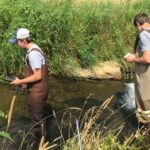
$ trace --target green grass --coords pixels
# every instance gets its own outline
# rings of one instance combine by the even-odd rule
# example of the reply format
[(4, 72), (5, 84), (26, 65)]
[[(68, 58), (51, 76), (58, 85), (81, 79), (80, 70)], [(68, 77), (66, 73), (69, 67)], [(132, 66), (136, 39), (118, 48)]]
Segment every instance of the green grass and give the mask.
[(24, 27), (29, 28), (32, 33), (33, 40), (46, 52), (49, 65), (49, 69), (51, 73), (56, 75), (71, 76), (72, 72), (77, 68), (89, 68), (98, 63), (108, 60), (117, 60), (125, 69), (126, 67), (122, 60), (123, 55), (128, 51), (131, 51), (134, 44), (135, 34), (135, 30), (133, 24), (133, 19), (136, 14), (143, 11), (148, 14), (150, 14), (149, 6), (150, 2), (149, 0), (137, 1), (133, 3), (129, 2), (118, 3), (118, 4), (110, 2), (90, 3), (87, 2), (76, 5), (73, 0), (55, 0), (51, 1), (31, 0), (33, 1), (25, 0), (20, 1), (18, 0), (0, 0), (0, 42), (1, 40), (0, 49), (0, 76), (8, 74), (22, 75), (22, 69), (23, 63), (22, 59), (24, 56), (24, 51), (15, 46), (11, 46), (8, 42), (9, 38), (11, 38), (13, 33), (17, 28)]

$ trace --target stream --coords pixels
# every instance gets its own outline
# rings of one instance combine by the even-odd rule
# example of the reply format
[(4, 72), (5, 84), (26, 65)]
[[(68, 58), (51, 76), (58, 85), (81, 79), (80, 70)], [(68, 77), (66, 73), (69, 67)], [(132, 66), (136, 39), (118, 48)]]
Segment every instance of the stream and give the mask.
[[(129, 118), (125, 115), (116, 107), (117, 101), (116, 96), (115, 98), (116, 93), (124, 88), (124, 81), (106, 80), (89, 80), (85, 81), (79, 80), (72, 80), (61, 78), (51, 78), (49, 82), (49, 92), (48, 103), (50, 107), (55, 115), (55, 118), (51, 113), (50, 116), (51, 118), (49, 130), (50, 138), (50, 142), (57, 138), (63, 135), (65, 140), (71, 137), (71, 132), (68, 136), (68, 130), (69, 118), (67, 114), (66, 110), (70, 109), (73, 114), (77, 117), (81, 114), (78, 113), (78, 108), (83, 109), (85, 113), (88, 110), (93, 107), (100, 107), (102, 103), (113, 95), (113, 98), (109, 108), (103, 116), (97, 123), (101, 123), (104, 119), (108, 117), (108, 114), (113, 113), (111, 119), (108, 119), (106, 124), (111, 128), (115, 128), (120, 126), (123, 122), (127, 122), (126, 129), (122, 133), (122, 137), (130, 127), (131, 129), (130, 121), (132, 121), (125, 118)], [(9, 141), (7, 145), (5, 145), (6, 149), (11, 147), (11, 150), (19, 149), (20, 144), (23, 139), (25, 144), (27, 140), (26, 134), (30, 129), (32, 125), (31, 122), (31, 117), (29, 109), (26, 98), (26, 94), (24, 92), (17, 95), (16, 102), (14, 107), (12, 120), (11, 125), (9, 129), (10, 136), (16, 141), (14, 142)], [(12, 98), (15, 94), (14, 91), (15, 87), (11, 85), (5, 84), (0, 84), (0, 109), (7, 114), (8, 113)], [(0, 119), (0, 130), (5, 130), (6, 124), (7, 124), (6, 119)], [(28, 145), (21, 145), (21, 149), (26, 149)], [(61, 140), (57, 141), (57, 144), (62, 142), (62, 138)], [(62, 131), (60, 131), (60, 127)], [(83, 108), (84, 105), (84, 110)]]

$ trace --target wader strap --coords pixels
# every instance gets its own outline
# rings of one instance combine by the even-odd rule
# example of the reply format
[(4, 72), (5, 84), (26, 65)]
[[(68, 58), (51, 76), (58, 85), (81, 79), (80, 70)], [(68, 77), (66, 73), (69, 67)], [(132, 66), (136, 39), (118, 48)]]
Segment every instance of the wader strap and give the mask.
[(46, 55), (43, 53), (44, 52), (37, 48), (32, 48), (27, 54), (27, 55), (32, 51), (37, 51), (41, 53), (43, 57), (44, 56)]
[(137, 48), (140, 38), (139, 37), (139, 33), (136, 37), (136, 39), (134, 45), (134, 53), (136, 53)]
[(29, 65), (29, 63), (28, 56), (31, 51), (37, 51), (44, 57), (45, 57), (45, 53), (41, 50), (38, 48), (32, 48), (26, 55), (25, 60), (27, 65)]

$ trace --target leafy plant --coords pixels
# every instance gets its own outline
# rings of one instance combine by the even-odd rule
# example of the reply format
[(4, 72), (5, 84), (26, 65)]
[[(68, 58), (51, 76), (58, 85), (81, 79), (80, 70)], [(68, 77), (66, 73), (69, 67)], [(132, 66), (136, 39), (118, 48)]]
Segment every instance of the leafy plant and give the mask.
[[(12, 140), (9, 133), (8, 133), (4, 131), (0, 131), (0, 137), (6, 138), (10, 140)], [(2, 118), (6, 118), (6, 116), (4, 112), (0, 110), (0, 117)]]
[(0, 136), (6, 138), (10, 140), (12, 140), (9, 133), (8, 133), (4, 131), (0, 131)]

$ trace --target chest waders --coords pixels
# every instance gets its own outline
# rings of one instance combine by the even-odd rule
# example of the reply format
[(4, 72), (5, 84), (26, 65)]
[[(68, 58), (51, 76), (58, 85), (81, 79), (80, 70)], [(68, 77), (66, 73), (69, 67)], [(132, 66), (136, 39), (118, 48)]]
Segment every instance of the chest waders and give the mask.
[[(31, 108), (32, 117), (33, 123), (34, 133), (36, 137), (37, 138), (41, 138), (43, 135), (45, 138), (48, 132), (47, 121), (47, 119), (45, 119), (46, 115), (46, 110), (48, 94), (48, 67), (46, 63), (41, 67), (42, 75), (42, 79), (38, 81), (31, 83), (27, 84), (28, 101)], [(26, 57), (26, 63), (24, 67), (25, 78), (26, 77), (28, 77), (32, 75), (33, 73), (33, 71), (29, 63), (28, 57)], [(32, 51), (37, 51), (41, 53), (43, 56), (43, 54), (39, 49), (33, 48), (33, 50), (32, 48), (28, 54)]]
[[(135, 74), (136, 78), (135, 83), (135, 93), (136, 97), (137, 113), (137, 117), (139, 121), (140, 122), (144, 124), (150, 123), (150, 64), (135, 63)], [(135, 44), (135, 48), (138, 49), (138, 44), (140, 39), (138, 35)], [(143, 52), (139, 51), (135, 53), (137, 53), (138, 57), (141, 57), (143, 54)], [(150, 31), (148, 30), (144, 30), (146, 31), (150, 33)]]

